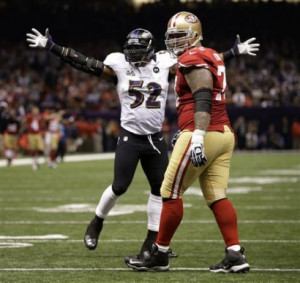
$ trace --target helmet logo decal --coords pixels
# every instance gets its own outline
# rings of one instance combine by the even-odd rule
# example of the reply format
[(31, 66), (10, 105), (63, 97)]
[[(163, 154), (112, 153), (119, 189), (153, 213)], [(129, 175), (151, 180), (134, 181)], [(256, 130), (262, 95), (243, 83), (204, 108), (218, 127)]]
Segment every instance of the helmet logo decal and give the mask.
[(189, 23), (197, 23), (199, 21), (197, 17), (196, 16), (192, 14), (188, 14), (185, 18), (185, 21)]

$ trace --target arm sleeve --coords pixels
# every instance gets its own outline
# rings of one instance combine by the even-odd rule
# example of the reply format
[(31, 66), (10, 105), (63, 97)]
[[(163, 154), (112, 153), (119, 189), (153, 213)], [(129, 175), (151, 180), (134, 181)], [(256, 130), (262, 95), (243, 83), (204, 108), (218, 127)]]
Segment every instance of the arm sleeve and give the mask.
[(96, 76), (101, 76), (102, 72), (103, 72), (104, 66), (103, 62), (97, 60), (92, 57), (87, 57), (84, 55), (70, 48), (63, 47), (58, 45), (54, 43), (50, 51), (64, 62), (79, 70), (89, 73)]

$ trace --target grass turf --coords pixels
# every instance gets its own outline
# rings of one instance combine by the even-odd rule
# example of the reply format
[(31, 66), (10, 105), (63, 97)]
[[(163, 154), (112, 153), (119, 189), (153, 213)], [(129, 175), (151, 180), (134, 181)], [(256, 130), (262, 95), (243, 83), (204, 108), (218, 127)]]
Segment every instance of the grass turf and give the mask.
[[(19, 166), (8, 168), (0, 168), (1, 181), (0, 186), (1, 217), (0, 230), (0, 282), (188, 282), (300, 282), (300, 238), (300, 196), (300, 162), (299, 153), (242, 154), (234, 154), (231, 169), (231, 176), (228, 195), (238, 212), (240, 238), (252, 270), (246, 274), (210, 274), (208, 268), (211, 264), (219, 262), (224, 256), (224, 245), (219, 231), (212, 214), (196, 190), (192, 190), (184, 196), (185, 212), (183, 221), (172, 241), (172, 249), (179, 253), (179, 258), (170, 260), (171, 270), (164, 273), (147, 272), (137, 273), (127, 268), (123, 261), (124, 255), (137, 253), (146, 234), (146, 214), (145, 207), (150, 189), (139, 165), (133, 182), (127, 193), (120, 198), (116, 207), (126, 209), (138, 206), (139, 210), (133, 213), (110, 216), (106, 219), (98, 247), (94, 252), (84, 248), (83, 239), (86, 227), (93, 215), (93, 211), (103, 190), (112, 182), (113, 160), (77, 162), (60, 164), (56, 170), (48, 169), (44, 164), (39, 171), (32, 171), (31, 166)], [(42, 240), (3, 238), (10, 236), (40, 236), (58, 233), (69, 237), (66, 239)], [(83, 204), (81, 211), (66, 212), (53, 210), (69, 204)], [(27, 243), (33, 246), (17, 248), (8, 248), (9, 243), (14, 246), (18, 243)]]

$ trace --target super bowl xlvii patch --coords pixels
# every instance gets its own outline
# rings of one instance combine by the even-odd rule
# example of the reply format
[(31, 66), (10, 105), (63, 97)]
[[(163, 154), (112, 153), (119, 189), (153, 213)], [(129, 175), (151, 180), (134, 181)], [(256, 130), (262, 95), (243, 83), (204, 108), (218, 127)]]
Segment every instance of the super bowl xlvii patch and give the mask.
[(154, 72), (157, 73), (160, 71), (158, 67), (156, 65), (153, 69)]

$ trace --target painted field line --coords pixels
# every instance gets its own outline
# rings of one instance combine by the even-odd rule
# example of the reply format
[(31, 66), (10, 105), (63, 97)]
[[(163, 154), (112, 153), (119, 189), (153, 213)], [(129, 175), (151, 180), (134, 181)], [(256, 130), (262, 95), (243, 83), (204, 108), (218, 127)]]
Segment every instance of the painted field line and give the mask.
[[(131, 269), (127, 268), (0, 268), (0, 271), (17, 272), (41, 272), (39, 271), (51, 272), (62, 271), (60, 272), (79, 271), (124, 271), (133, 272)], [(270, 268), (266, 269), (260, 268), (251, 268), (251, 272), (300, 272), (300, 269), (295, 269), (275, 268)], [(207, 268), (188, 268), (180, 267), (178, 268), (170, 268), (170, 271), (209, 271), (209, 269)]]
[[(89, 221), (4, 221), (0, 222), (0, 224), (5, 225), (85, 225), (89, 223)], [(241, 220), (237, 222), (240, 224), (300, 224), (300, 220), (289, 220), (285, 219), (283, 220)], [(107, 221), (106, 219), (105, 224), (109, 224), (113, 225), (116, 224), (126, 224), (124, 225), (133, 224), (145, 224), (148, 222), (144, 220), (130, 221)], [(215, 220), (186, 220), (181, 222), (183, 223), (181, 224), (208, 224), (215, 223)]]
[[(70, 213), (70, 211), (59, 211), (56, 209), (52, 208), (30, 207), (4, 207), (4, 206), (0, 209), (7, 211), (37, 211), (47, 213)], [(236, 206), (234, 207), (238, 210), (299, 210), (299, 206), (273, 206), (269, 205), (271, 206)], [(206, 206), (201, 208), (197, 208), (197, 210), (207, 210)], [(81, 213), (83, 212), (79, 210), (77, 211), (72, 211), (75, 213)], [(92, 209), (94, 212), (94, 206), (93, 204)], [(89, 213), (89, 210), (84, 211)], [(49, 209), (52, 211), (47, 211)], [(0, 201), (4, 201), (4, 199)]]
[[(273, 243), (295, 244), (300, 243), (300, 240), (270, 240), (258, 239), (254, 240), (248, 239), (241, 239), (240, 241), (244, 243), (268, 243), (275, 244)], [(56, 239), (51, 240), (41, 239), (17, 239), (19, 243), (20, 242), (36, 243), (43, 242), (43, 243), (48, 242), (59, 242), (63, 243), (64, 242), (83, 243), (83, 239), (68, 239), (64, 240)], [(203, 239), (174, 239), (173, 242), (183, 243), (187, 243), (191, 242), (196, 243), (223, 243), (223, 240)], [(143, 241), (142, 237), (141, 239), (101, 239), (100, 243), (101, 242), (112, 243), (137, 243)], [(7, 242), (13, 242), (14, 239), (13, 239), (9, 237), (5, 238), (4, 236), (0, 236), (0, 240)]]
[[(69, 155), (65, 156), (64, 161), (65, 162), (78, 162), (85, 161), (104, 160), (109, 160), (114, 159), (115, 153), (101, 153), (99, 154), (89, 154), (73, 155)], [(19, 158), (14, 160), (13, 161), (13, 166), (30, 165), (32, 164), (32, 159), (30, 158)], [(8, 165), (6, 160), (0, 160), (0, 167), (4, 167)], [(45, 158), (41, 156), (38, 160), (39, 164), (44, 164), (45, 162)]]
[(58, 234), (48, 234), (50, 235), (45, 235), (27, 236), (0, 236), (0, 240), (36, 240), (57, 240), (68, 239), (69, 237), (64, 235)]

